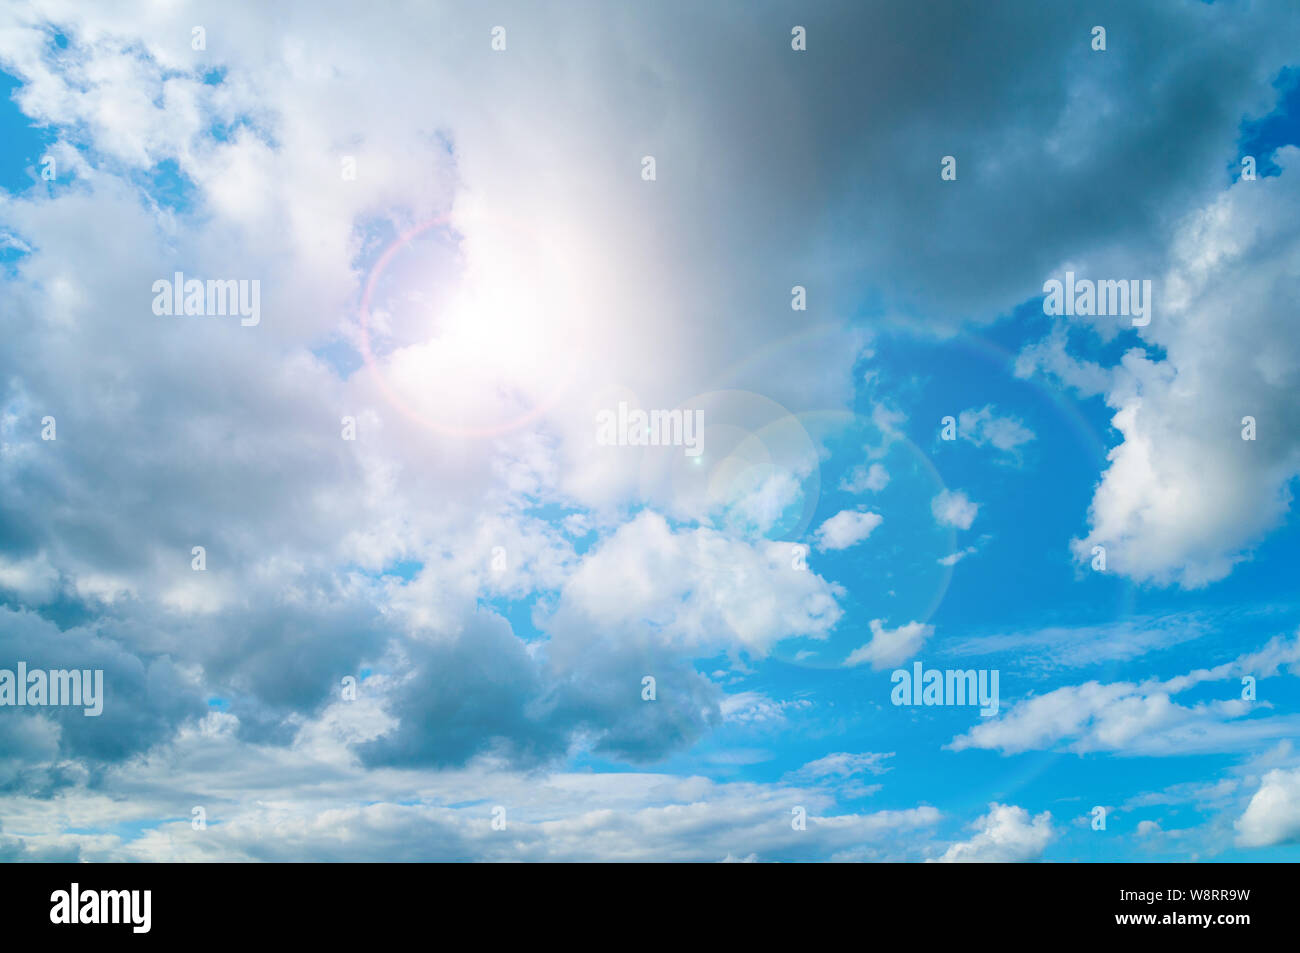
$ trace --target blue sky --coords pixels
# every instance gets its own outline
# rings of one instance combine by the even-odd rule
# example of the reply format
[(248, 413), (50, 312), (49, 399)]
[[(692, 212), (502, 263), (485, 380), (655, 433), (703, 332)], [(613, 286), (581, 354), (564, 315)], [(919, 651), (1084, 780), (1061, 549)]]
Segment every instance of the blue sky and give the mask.
[[(1280, 861), (1300, 852), (1300, 617), (1293, 572), (1300, 544), (1291, 498), (1300, 465), (1300, 354), (1292, 328), (1300, 267), (1300, 17), (1288, 4), (1154, 2), (1062, 8), (954, 3), (932, 18), (885, 4), (752, 4), (628, 11), (558, 4), (400, 7), (386, 21), (305, 6), (272, 21), (253, 4), (177, 6), (143, 24), (125, 12), (15, 3), (0, 18), (0, 276), (6, 343), (0, 367), (0, 665), (104, 669), (105, 712), (0, 707), (0, 856), (13, 860), (537, 860)], [(1093, 280), (1152, 280), (1151, 318), (1044, 314), (1043, 284), (1070, 271)], [(893, 705), (893, 675), (923, 668), (998, 672), (998, 708)], [(153, 285), (185, 277), (259, 283), (261, 317), (157, 314)], [(703, 414), (699, 447), (609, 445), (597, 421), (620, 408)]]

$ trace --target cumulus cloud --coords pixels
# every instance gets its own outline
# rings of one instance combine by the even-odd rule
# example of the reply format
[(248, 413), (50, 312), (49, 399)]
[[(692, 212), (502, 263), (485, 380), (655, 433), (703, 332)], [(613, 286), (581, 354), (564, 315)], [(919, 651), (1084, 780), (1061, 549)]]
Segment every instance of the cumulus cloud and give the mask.
[(1035, 438), (1035, 434), (1018, 418), (1011, 415), (999, 416), (992, 404), (980, 408), (961, 411), (958, 417), (957, 433), (959, 437), (979, 447), (988, 445), (999, 451), (1008, 459), (1019, 461), (1021, 454), (1019, 447)]
[[(836, 586), (791, 566), (791, 547), (761, 538), (798, 525), (818, 450), (787, 408), (766, 396), (705, 393), (738, 334), (784, 339), (782, 320), (764, 332), (735, 310), (734, 292), (763, 294), (748, 275), (726, 292), (697, 248), (661, 265), (701, 278), (687, 308), (655, 294), (643, 261), (614, 274), (606, 248), (646, 242), (698, 202), (688, 188), (654, 213), (635, 191), (643, 120), (626, 115), (629, 94), (655, 113), (659, 97), (631, 73), (619, 94), (591, 99), (586, 79), (553, 101), (586, 104), (568, 120), (581, 139), (596, 124), (633, 152), (628, 176), (579, 161), (608, 147), (577, 143), (568, 157), (553, 156), (554, 130), (505, 133), (468, 102), (502, 96), (533, 118), (554, 112), (527, 73), (555, 66), (536, 59), (517, 77), (480, 84), (475, 57), (433, 65), (417, 46), (305, 16), (287, 47), (254, 10), (212, 10), (208, 36), (244, 36), (251, 45), (217, 43), (197, 62), (171, 41), (190, 29), (178, 10), (154, 23), (56, 5), (39, 11), (6, 7), (0, 62), (23, 81), (16, 103), (62, 138), (53, 150), (71, 187), (2, 197), (7, 244), (23, 253), (3, 281), (25, 340), (0, 354), (4, 512), (0, 596), (25, 613), (9, 631), (14, 656), (104, 666), (110, 695), (101, 720), (32, 713), (9, 726), (7, 785), (36, 791), (73, 782), (68, 759), (113, 763), (163, 743), (219, 701), (243, 739), (284, 744), (337, 694), (340, 677), (376, 670), (364, 683), (388, 727), (349, 743), (369, 770), (452, 767), (489, 755), (524, 768), (552, 763), (577, 746), (631, 762), (655, 761), (721, 723), (725, 697), (681, 652), (765, 652), (786, 636), (824, 637), (839, 617)], [(596, 444), (591, 411), (625, 400), (642, 407), (700, 407), (707, 422), (699, 465), (674, 448), (612, 454)], [(150, 312), (152, 282), (177, 270), (205, 277), (260, 277), (263, 320), (255, 329), (216, 319), (164, 319)], [(819, 342), (783, 350), (783, 363), (802, 350), (808, 366), (766, 393), (799, 407), (843, 404), (862, 332), (843, 325)], [(532, 598), (545, 594), (533, 643), (479, 600)], [(520, 184), (518, 138), (546, 145), (529, 173), (550, 177), (549, 199)], [(164, 206), (137, 184), (167, 162), (176, 170), (177, 189)], [(381, 84), (386, 70), (396, 93), (383, 111), (353, 94), (359, 75)], [(689, 313), (717, 294), (719, 339), (705, 346)], [(377, 262), (389, 261), (363, 329), (355, 302)], [(650, 499), (697, 528), (678, 533), (651, 510), (632, 520), (623, 508)], [(449, 94), (436, 109), (408, 92), (418, 71)], [(595, 531), (592, 550), (579, 559), (564, 528)], [(563, 528), (526, 512), (547, 503), (570, 511)], [(653, 672), (664, 690), (653, 707), (640, 701), (641, 678)], [(307, 47), (333, 63), (332, 80), (300, 57)], [(401, 245), (393, 239), (439, 217), (447, 222)], [(774, 379), (757, 367), (734, 382), (740, 389)], [(57, 416), (58, 440), (40, 440), (40, 419)], [(624, 315), (627, 334), (604, 334), (609, 313)], [(356, 180), (340, 179), (340, 155), (357, 159)], [(65, 52), (50, 48), (50, 22), (68, 38)], [(191, 569), (192, 546), (206, 547), (206, 571)], [(342, 416), (356, 420), (356, 440), (339, 439)], [(598, 51), (592, 69), (623, 71)], [(695, 130), (676, 133), (678, 151), (695, 143)], [(596, 175), (606, 199), (587, 202)]]
[[(1095, 545), (1106, 546), (1108, 568), (1137, 580), (1195, 588), (1225, 577), (1291, 509), (1291, 481), (1300, 472), (1299, 345), (1286, 330), (1297, 291), (1295, 276), (1300, 269), (1300, 195), (1291, 180), (1300, 168), (1300, 150), (1288, 145), (1275, 155), (1282, 174), (1238, 183), (1184, 217), (1170, 246), (1163, 274), (1156, 280), (1156, 309), (1150, 325), (1138, 329), (1142, 346), (1132, 348), (1110, 369), (1070, 356), (1062, 330), (1021, 353), (1019, 372), (1046, 371), (1086, 395), (1100, 392), (1114, 412), (1111, 423), (1124, 439), (1108, 453), (1109, 462), (1088, 511), (1089, 532), (1073, 542), (1077, 558), (1088, 560)], [(1254, 422), (1254, 439), (1244, 439), (1250, 417)]]
[[(941, 813), (929, 806), (858, 813), (836, 810), (833, 795), (809, 778), (765, 784), (646, 772), (516, 772), (487, 757), (458, 769), (367, 770), (350, 755), (346, 741), (385, 732), (390, 727), (362, 693), (354, 703), (336, 702), (323, 717), (304, 725), (287, 745), (245, 742), (234, 715), (212, 713), (156, 748), (152, 757), (125, 762), (106, 771), (95, 786), (73, 783), (57, 801), (40, 797), (11, 799), (0, 849), (14, 858), (98, 861), (361, 861), (365, 860), (628, 861), (717, 861), (731, 855), (766, 861), (822, 860), (869, 851), (881, 859), (916, 859), (927, 846)], [(197, 835), (188, 818), (175, 820), (176, 804), (203, 804), (209, 826)], [(492, 806), (505, 807), (511, 837), (491, 829)], [(791, 804), (805, 808), (806, 830), (791, 829)], [(91, 827), (142, 830), (137, 834), (87, 834)], [(312, 797), (301, 798), (303, 784), (311, 785)]]
[(646, 511), (626, 523), (589, 553), (562, 586), (556, 608), (544, 619), (543, 626), (554, 633), (550, 654), (586, 647), (579, 632), (620, 630), (624, 641), (681, 647), (708, 654), (721, 650), (744, 650), (762, 657), (780, 640), (797, 636), (824, 638), (843, 614), (836, 601), (843, 589), (811, 572), (792, 567), (790, 544), (737, 539), (703, 526), (675, 531), (662, 516)]
[[(555, 800), (583, 799), (581, 812), (552, 807), (530, 771), (578, 750), (638, 764), (657, 760), (771, 700), (728, 696), (693, 667), (701, 656), (766, 657), (786, 638), (826, 639), (842, 617), (843, 589), (789, 561), (815, 516), (824, 449), (807, 415), (855, 408), (855, 368), (879, 324), (927, 331), (995, 320), (1069, 256), (1146, 248), (1189, 200), (1205, 208), (1169, 270), (1169, 315), (1143, 334), (1167, 356), (1130, 356), (1118, 370), (1043, 358), (1107, 394), (1123, 437), (1094, 503), (1091, 530), (1121, 572), (1193, 584), (1217, 576), (1284, 513), (1294, 462), (1290, 350), (1258, 351), (1292, 294), (1294, 206), (1280, 177), (1213, 204), (1224, 145), (1297, 44), (1290, 19), (1180, 3), (1114, 11), (1114, 32), (1162, 37), (1150, 55), (1108, 54), (1105, 82), (1080, 71), (1072, 15), (1044, 4), (957, 4), (945, 19), (833, 3), (808, 14), (817, 56), (790, 57), (783, 14), (674, 4), (634, 10), (523, 3), (510, 9), (511, 52), (490, 57), (482, 25), (451, 4), (410, 7), (398, 18), (291, 3), (288, 34), (253, 4), (205, 7), (208, 51), (187, 48), (193, 13), (45, 0), (0, 9), (0, 66), (20, 82), (12, 102), (51, 138), (59, 179), (0, 194), (6, 345), (0, 352), (0, 586), (7, 652), (35, 663), (103, 666), (110, 690), (102, 720), (31, 711), (3, 726), (4, 852), (88, 859), (575, 858), (593, 850), (608, 858), (845, 857), (935, 824), (932, 807), (853, 815), (820, 801), (802, 840), (782, 831), (790, 791), (722, 787), (706, 780), (628, 777), (597, 782), (553, 772)], [(175, 274), (262, 281), (261, 324), (152, 315), (151, 284)], [(600, 446), (593, 417), (619, 405), (703, 410), (702, 450)], [(881, 398), (868, 411), (878, 437), (844, 485), (854, 493), (884, 489), (883, 454), (904, 439), (905, 411)], [(962, 202), (939, 188), (878, 189), (956, 140), (965, 143)], [(537, 810), (506, 843), (453, 803), (510, 797)], [(878, 620), (853, 664), (907, 657), (930, 633), (917, 622), (887, 631)], [(227, 811), (202, 840), (159, 821), (198, 796)], [(151, 821), (146, 836), (40, 837), (68, 807), (74, 828)], [(791, 329), (788, 275), (809, 275), (818, 329)], [(882, 71), (860, 53), (868, 34), (923, 52)], [(978, 506), (955, 492), (933, 511), (940, 523), (969, 529)], [(993, 447), (1024, 443), (987, 409), (975, 429)], [(862, 514), (821, 525), (826, 550), (864, 530)], [(1154, 178), (1131, 173), (1162, 142), (1180, 142)], [(1260, 441), (1226, 449), (1241, 414), (1260, 420)], [(340, 677), (368, 672), (347, 711), (336, 701)], [(489, 783), (462, 773), (485, 758), (505, 765)], [(640, 180), (640, 156), (658, 156), (658, 181)], [(654, 707), (639, 698), (646, 673), (661, 685)], [(58, 418), (58, 440), (39, 438), (44, 416)], [(1120, 111), (1094, 84), (1131, 95)], [(294, 804), (337, 784), (326, 805)], [(207, 569), (191, 569), (192, 546), (206, 547)], [(845, 228), (809, 211), (833, 206)]]
[(1250, 847), (1259, 847), (1300, 842), (1300, 769), (1290, 771), (1275, 769), (1264, 776), (1258, 790), (1253, 794), (1245, 811), (1235, 823), (1238, 845)]
[(944, 489), (931, 501), (931, 509), (935, 519), (939, 524), (965, 530), (970, 528), (979, 509), (979, 504), (972, 502), (962, 490), (955, 491)]
[(847, 668), (869, 663), (875, 671), (893, 667), (915, 656), (924, 642), (934, 631), (934, 625), (913, 621), (891, 630), (886, 628), (882, 620), (870, 620), (872, 640), (852, 651), (842, 664)]
[(972, 825), (976, 833), (969, 840), (952, 844), (938, 860), (944, 863), (1014, 863), (1040, 860), (1045, 849), (1056, 835), (1052, 825), (1050, 811), (1032, 817), (1024, 808), (992, 802), (989, 806), (989, 812)]
[(888, 471), (881, 463), (873, 463), (867, 466), (859, 465), (851, 469), (841, 481), (840, 488), (848, 492), (859, 494), (865, 492), (877, 492), (884, 489), (891, 479)]
[(844, 510), (827, 519), (817, 530), (815, 536), (818, 548), (822, 550), (843, 550), (866, 539), (883, 521), (883, 517), (873, 512)]

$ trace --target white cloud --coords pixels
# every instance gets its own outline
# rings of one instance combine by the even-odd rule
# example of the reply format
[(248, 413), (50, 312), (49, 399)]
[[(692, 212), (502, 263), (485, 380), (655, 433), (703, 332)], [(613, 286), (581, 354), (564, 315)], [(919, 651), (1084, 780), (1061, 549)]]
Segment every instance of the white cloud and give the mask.
[(881, 516), (873, 512), (844, 510), (825, 520), (815, 533), (818, 550), (842, 550), (866, 539), (884, 521)]
[(964, 410), (959, 413), (957, 432), (959, 437), (978, 446), (990, 445), (1011, 459), (1019, 461), (1020, 457), (1020, 446), (1035, 439), (1035, 435), (1020, 419), (1013, 416), (998, 416), (993, 405), (987, 405), (982, 408)]
[(938, 559), (938, 563), (945, 566), (954, 566), (967, 556), (976, 552), (976, 547), (971, 546), (961, 550), (957, 551), (946, 556)]
[(848, 492), (859, 494), (865, 492), (877, 492), (884, 489), (890, 481), (890, 476), (886, 468), (881, 463), (873, 463), (868, 466), (858, 465), (852, 468), (841, 481), (840, 488)]
[(1094, 362), (1078, 359), (1068, 353), (1066, 324), (1055, 324), (1047, 337), (1022, 349), (1015, 360), (1014, 371), (1016, 376), (1029, 379), (1036, 373), (1044, 373), (1052, 375), (1084, 397), (1096, 396), (1103, 393), (1111, 387), (1115, 378), (1114, 372)]
[(58, 591), (58, 573), (49, 562), (47, 557), (43, 553), (38, 556), (19, 560), (11, 560), (0, 554), (0, 591), (7, 590), (15, 594), (29, 604), (41, 605), (53, 599)]
[(924, 642), (934, 631), (934, 626), (914, 621), (891, 630), (884, 627), (882, 620), (871, 620), (870, 627), (872, 634), (871, 641), (852, 651), (842, 664), (846, 667), (853, 667), (869, 662), (874, 670), (879, 670), (895, 666), (915, 656)]
[[(349, 753), (348, 742), (392, 729), (363, 691), (353, 703), (337, 702), (321, 720), (304, 726), (288, 746), (243, 741), (237, 717), (212, 714), (143, 758), (114, 766), (92, 787), (76, 783), (57, 798), (8, 796), (0, 853), (7, 860), (62, 851), (61, 859), (96, 861), (478, 860), (497, 861), (716, 861), (731, 856), (767, 861), (825, 859), (868, 848), (882, 859), (919, 859), (941, 814), (928, 806), (853, 814), (836, 808), (834, 794), (814, 777), (773, 783), (729, 782), (651, 772), (513, 772), (483, 758), (457, 770), (365, 770)], [(209, 827), (194, 837), (188, 817), (175, 822), (175, 803), (193, 804), (205, 806)], [(491, 804), (507, 807), (510, 838), (491, 829)], [(790, 824), (792, 804), (807, 810), (807, 830), (795, 831)], [(113, 834), (86, 834), (86, 829), (115, 829)], [(142, 828), (141, 834), (116, 833), (119, 828)], [(312, 784), (310, 798), (301, 797), (304, 782)]]
[[(1045, 670), (1086, 666), (1103, 662), (1124, 661), (1200, 638), (1212, 629), (1212, 617), (1194, 613), (1167, 613), (1157, 616), (1136, 616), (1098, 625), (1052, 626), (1026, 631), (974, 636), (946, 644), (947, 651), (964, 656), (981, 656), (993, 653), (1013, 654), (1019, 665)], [(1229, 619), (1217, 620), (1222, 625), (1232, 624)]]
[[(1291, 509), (1291, 482), (1300, 470), (1300, 343), (1292, 332), (1296, 274), (1300, 272), (1300, 193), (1292, 181), (1300, 171), (1300, 150), (1288, 145), (1275, 154), (1282, 174), (1237, 183), (1182, 219), (1161, 276), (1154, 281), (1155, 306), (1149, 325), (1139, 329), (1143, 346), (1129, 349), (1116, 366), (1107, 369), (1069, 356), (1063, 328), (1021, 354), (1017, 372), (1047, 371), (1084, 394), (1101, 393), (1114, 412), (1111, 423), (1124, 437), (1113, 449), (1088, 513), (1089, 533), (1073, 542), (1077, 559), (1088, 561), (1096, 544), (1106, 547), (1108, 569), (1141, 581), (1195, 588), (1225, 577)], [(1257, 439), (1242, 440), (1243, 418), (1256, 419)], [(1095, 329), (1108, 337), (1114, 328)]]
[(868, 458), (875, 459), (885, 457), (893, 445), (906, 437), (901, 426), (907, 422), (907, 413), (887, 401), (879, 400), (873, 402), (870, 418), (873, 425), (880, 435), (877, 442), (865, 448)]
[(544, 624), (556, 633), (551, 652), (585, 651), (586, 639), (576, 639), (576, 632), (621, 631), (624, 642), (644, 641), (706, 653), (741, 648), (762, 657), (781, 639), (802, 636), (824, 638), (843, 614), (836, 600), (843, 590), (812, 572), (792, 568), (789, 544), (764, 541), (750, 543), (707, 528), (672, 530), (662, 516), (645, 510), (587, 553), (562, 588), (558, 605)]
[(1259, 788), (1251, 798), (1246, 810), (1236, 822), (1237, 842), (1240, 846), (1259, 847), (1300, 842), (1300, 769), (1290, 771), (1275, 769), (1265, 775)]
[(894, 756), (894, 752), (886, 753), (870, 752), (860, 753), (836, 752), (804, 765), (791, 776), (808, 780), (817, 780), (825, 778), (848, 778), (868, 772), (874, 775), (884, 774), (892, 769), (882, 763), (887, 759)]
[(969, 840), (952, 844), (938, 860), (945, 863), (973, 862), (1012, 863), (1040, 860), (1044, 851), (1055, 835), (1049, 811), (1032, 817), (1023, 807), (994, 803), (989, 804), (989, 812), (972, 825), (976, 832)]
[(789, 701), (777, 701), (759, 692), (749, 691), (726, 696), (720, 704), (720, 708), (724, 721), (737, 724), (754, 725), (769, 723), (781, 723), (785, 721), (787, 711), (811, 708), (811, 702), (805, 699), (797, 699)]
[[(147, 19), (124, 7), (46, 0), (0, 7), (0, 64), (23, 81), (13, 101), (57, 141), (60, 182), (0, 197), (4, 246), (21, 253), (0, 281), (11, 333), (0, 353), (1, 510), (11, 513), (0, 583), (23, 609), (4, 612), (13, 657), (57, 644), (113, 659), (130, 718), (76, 728), (36, 719), (18, 731), (0, 772), (40, 790), (75, 784), (91, 759), (108, 762), (109, 787), (54, 799), (5, 794), (6, 845), (80, 850), (92, 858), (583, 857), (596, 831), (609, 858), (844, 855), (935, 823), (933, 807), (849, 816), (824, 803), (803, 836), (785, 833), (790, 791), (634, 774), (598, 782), (556, 773), (518, 840), (493, 838), (475, 813), (441, 805), (501, 796), (529, 805), (536, 775), (468, 781), (449, 767), (483, 754), (540, 765), (580, 744), (641, 761), (696, 738), (730, 703), (682, 655), (765, 652), (794, 634), (823, 639), (841, 617), (838, 586), (790, 567), (789, 546), (760, 537), (804, 538), (821, 452), (799, 415), (853, 408), (854, 368), (868, 336), (844, 316), (871, 291), (891, 318), (925, 330), (958, 315), (984, 322), (1034, 290), (1039, 269), (1094, 238), (1098, 224), (1062, 213), (1077, 208), (1121, 209), (1135, 243), (1164, 227), (1171, 203), (1199, 193), (1244, 112), (1296, 47), (1285, 17), (1248, 20), (1212, 7), (1176, 19), (1157, 9), (1143, 30), (1166, 37), (1184, 72), (1221, 77), (1203, 92), (1196, 136), (1184, 136), (1163, 56), (1126, 60), (1119, 84), (1148, 98), (1118, 115), (1070, 68), (1059, 13), (1039, 4), (982, 13), (961, 29), (891, 10), (883, 32), (911, 31), (920, 52), (953, 35), (942, 74), (919, 53), (872, 84), (824, 83), (769, 40), (785, 27), (754, 19), (720, 52), (714, 39), (735, 17), (705, 9), (701, 29), (682, 32), (670, 12), (608, 10), (575, 20), (524, 4), (513, 12), (509, 60), (489, 56), (483, 25), (450, 5), (409, 7), (398, 21), (361, 8), (297, 9), (288, 35), (254, 5), (213, 5), (205, 55), (187, 48), (191, 13), (167, 4)], [(1223, 409), (1198, 402), (1180, 425), (1177, 389), (1155, 376), (1125, 424), (1155, 475), (1115, 460), (1111, 481), (1152, 477), (1132, 500), (1098, 504), (1094, 532), (1142, 533), (1153, 492), (1182, 489), (1178, 467), (1219, 445), (1182, 434)], [(842, 203), (844, 219), (873, 222), (848, 245), (807, 210), (895, 168), (900, 151), (934, 154), (951, 138), (1015, 145), (957, 218), (937, 188)], [(262, 277), (262, 325), (159, 320), (147, 312), (150, 282), (179, 268), (202, 277)], [(592, 439), (592, 411), (625, 399), (639, 407), (703, 406), (705, 451), (697, 464), (672, 448), (607, 452)], [(1255, 354), (1275, 328), (1220, 292), (1204, 306), (1260, 365), (1241, 393), (1268, 436), (1289, 433), (1286, 352)], [(373, 366), (353, 366), (362, 337), (355, 300), (392, 237), (444, 215), (450, 236), (405, 246), (372, 314)], [(1225, 509), (1269, 508), (1290, 470), (1289, 448), (1260, 439), (1262, 477), (1235, 488)], [(1154, 535), (1203, 532), (1205, 547), (1229, 547), (1268, 522), (1215, 514), (1177, 528), (1162, 510)], [(204, 716), (211, 695), (229, 699), (241, 733), (283, 739), (324, 709), (342, 735), (325, 741), (317, 724), (290, 745), (234, 745), (229, 720)], [(162, 823), (199, 790), (227, 811), (202, 840)], [(792, 334), (783, 274), (810, 275), (819, 329)], [(1216, 402), (1239, 392), (1225, 362), (1200, 373), (1192, 340), (1168, 350), (1185, 384), (1221, 377)], [(482, 601), (536, 598), (538, 638), (528, 642)], [(936, 220), (950, 236), (981, 235), (970, 269), (930, 253)], [(339, 675), (384, 663), (348, 715), (330, 706)], [(875, 401), (873, 461), (903, 438), (901, 410)], [(1129, 174), (1150, 139), (1185, 143), (1153, 179)], [(1175, 537), (1152, 558), (1136, 541), (1119, 562), (1158, 573), (1189, 547)], [(872, 664), (929, 634), (873, 627)], [(1017, 70), (982, 70), (989, 36), (1015, 39)], [(142, 185), (167, 162), (183, 185), (176, 208)], [(130, 822), (154, 823), (143, 838), (49, 833)], [(844, 127), (845, 106), (926, 120)], [(653, 709), (638, 700), (647, 660), (671, 687)], [(597, 534), (584, 552), (533, 508), (570, 513), (569, 529)], [(969, 104), (1010, 101), (1028, 69), (1042, 80), (1004, 117)], [(805, 135), (789, 136), (769, 113), (808, 105)], [(1274, 232), (1295, 219), (1272, 180), (1255, 184), (1278, 209)], [(641, 183), (636, 159), (649, 147), (660, 155), (660, 182)], [(46, 447), (32, 424), (58, 407), (60, 441)], [(26, 611), (50, 607), (89, 624), (61, 628)], [(1245, 235), (1258, 209), (1244, 208), (1219, 236)], [(1273, 305), (1286, 302), (1286, 259), (1275, 264)], [(189, 547), (208, 546), (209, 573), (190, 572)], [(836, 136), (854, 162), (808, 146)], [(338, 439), (342, 414), (358, 417), (358, 441)], [(358, 179), (340, 180), (340, 155), (358, 157)], [(1039, 176), (1062, 160), (1088, 176)], [(996, 214), (1012, 193), (1030, 218)], [(437, 34), (447, 55), (429, 58), (426, 37)], [(915, 80), (941, 74), (951, 96)], [(884, 479), (873, 465), (860, 478), (868, 491)]]
[(980, 506), (970, 501), (965, 492), (944, 489), (931, 501), (931, 510), (936, 520), (940, 525), (951, 526), (964, 530), (969, 529), (973, 522)]
[(1229, 803), (1241, 786), (1242, 782), (1240, 778), (1224, 778), (1214, 782), (1186, 782), (1173, 785), (1161, 791), (1143, 793), (1128, 799), (1123, 806), (1124, 810), (1161, 805), (1176, 805), (1192, 803), (1202, 807), (1223, 808)]
[[(1251, 717), (1257, 704), (1236, 697), (1182, 706), (1172, 697), (1202, 683), (1238, 679), (1242, 676), (1269, 677), (1285, 666), (1293, 669), (1300, 661), (1300, 637), (1290, 640), (1275, 639), (1258, 652), (1247, 654), (1211, 669), (1202, 669), (1162, 681), (1103, 683), (1093, 680), (1077, 686), (1065, 686), (1018, 702), (999, 717), (982, 722), (950, 743), (951, 749), (989, 748), (1008, 753), (1046, 749), (1063, 742), (1073, 752), (1110, 751), (1128, 755), (1164, 756), (1241, 750), (1300, 732), (1300, 716)], [(1240, 684), (1229, 682), (1237, 692)]]

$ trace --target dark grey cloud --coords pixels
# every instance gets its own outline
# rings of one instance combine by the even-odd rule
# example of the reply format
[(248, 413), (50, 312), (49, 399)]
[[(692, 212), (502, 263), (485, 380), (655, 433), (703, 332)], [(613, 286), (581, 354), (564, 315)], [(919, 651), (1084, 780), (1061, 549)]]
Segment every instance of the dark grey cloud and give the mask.
[(103, 670), (103, 707), (100, 715), (87, 718), (81, 706), (6, 707), (0, 710), (0, 722), (10, 780), (41, 784), (56, 780), (44, 773), (24, 776), (24, 769), (45, 766), (70, 757), (95, 767), (134, 755), (169, 737), (179, 723), (206, 710), (198, 687), (167, 656), (138, 656), (93, 627), (62, 630), (31, 612), (0, 609), (0, 667), (14, 671), (21, 660), (29, 669)]

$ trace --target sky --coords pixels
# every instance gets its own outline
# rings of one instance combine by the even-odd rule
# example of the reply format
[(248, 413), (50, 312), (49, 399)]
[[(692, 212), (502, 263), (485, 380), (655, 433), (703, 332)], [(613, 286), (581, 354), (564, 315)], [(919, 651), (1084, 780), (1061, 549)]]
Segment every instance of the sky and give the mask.
[[(1283, 861), (1300, 859), (1300, 527), (1291, 500), (1300, 464), (1300, 10), (1289, 0), (1080, 3), (400, 3), (18, 3), (0, 10), (0, 668), (102, 670), (104, 710), (0, 703), (0, 857), (14, 861)], [(1051, 281), (1149, 287), (1138, 308), (1052, 311)], [(915, 705), (904, 680), (933, 669), (997, 686), (993, 705), (944, 694)], [(246, 310), (173, 307), (176, 276), (240, 287)]]

